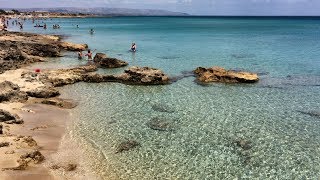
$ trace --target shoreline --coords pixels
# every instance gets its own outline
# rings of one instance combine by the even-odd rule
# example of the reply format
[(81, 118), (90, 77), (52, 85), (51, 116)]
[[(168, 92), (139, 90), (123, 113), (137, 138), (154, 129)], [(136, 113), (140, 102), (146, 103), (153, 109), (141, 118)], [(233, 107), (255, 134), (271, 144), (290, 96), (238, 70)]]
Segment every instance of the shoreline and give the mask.
[[(18, 95), (13, 93), (14, 89), (5, 92), (9, 89), (7, 82), (12, 82), (18, 86), (18, 90), (24, 92), (44, 87), (42, 83), (37, 81), (31, 82), (22, 78), (20, 75), (31, 70), (24, 69), (34, 61), (17, 62), (14, 58), (11, 63), (13, 63), (13, 67), (7, 67), (0, 75), (0, 82), (1, 86), (0, 95), (0, 110), (17, 117), (22, 120), (22, 124), (18, 123), (7, 124), (9, 121), (1, 119), (4, 116), (0, 114), (0, 120), (1, 128), (3, 134), (0, 134), (0, 142), (2, 145), (0, 148), (1, 159), (0, 157), (0, 176), (5, 179), (69, 179), (75, 177), (78, 179), (97, 179), (85, 165), (79, 164), (78, 160), (69, 156), (70, 153), (62, 155), (64, 151), (77, 152), (76, 156), (83, 156), (80, 148), (75, 141), (73, 142), (68, 139), (67, 125), (71, 119), (70, 112), (65, 109), (77, 106), (71, 101), (67, 101), (62, 108), (60, 104), (55, 106), (43, 104), (46, 97), (39, 98), (27, 97), (24, 93)], [(46, 37), (52, 38), (60, 44), (61, 49), (70, 50), (75, 50), (84, 46), (61, 41), (61, 39), (57, 36), (36, 35), (36, 34), (13, 32), (0, 32), (6, 34), (0, 38), (0, 42), (5, 42), (10, 41), (14, 43), (21, 44), (26, 43), (26, 39), (20, 39), (24, 36), (35, 36), (28, 39), (32, 41), (39, 41), (40, 44), (49, 44), (48, 39), (40, 39)], [(4, 97), (12, 95), (13, 99), (2, 99)], [(24, 99), (15, 99), (15, 96), (24, 96)], [(29, 155), (35, 152), (39, 154), (35, 157)], [(68, 141), (68, 146), (63, 146), (65, 140)], [(27, 153), (28, 155), (27, 159), (22, 159)], [(58, 99), (59, 102), (65, 102), (63, 99)], [(27, 58), (30, 58), (27, 54), (22, 54)], [(46, 54), (39, 59), (46, 58)], [(2, 60), (2, 64), (7, 62)], [(71, 149), (69, 144), (73, 144)], [(82, 164), (86, 160), (81, 160)], [(36, 159), (36, 157), (41, 157), (40, 159)], [(61, 158), (54, 158), (56, 156)]]

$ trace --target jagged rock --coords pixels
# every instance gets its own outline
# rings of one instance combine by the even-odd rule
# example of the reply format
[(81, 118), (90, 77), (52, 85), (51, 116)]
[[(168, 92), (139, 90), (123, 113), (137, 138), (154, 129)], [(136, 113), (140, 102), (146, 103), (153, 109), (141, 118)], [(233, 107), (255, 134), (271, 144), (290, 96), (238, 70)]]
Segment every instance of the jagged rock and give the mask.
[(254, 83), (258, 81), (259, 79), (258, 75), (253, 73), (245, 72), (238, 72), (230, 70), (226, 70), (220, 67), (216, 67), (208, 68), (199, 67), (193, 72), (197, 75), (197, 80), (204, 83), (215, 82), (234, 83)]
[(88, 47), (88, 45), (86, 44), (78, 44), (67, 42), (63, 42), (60, 44), (60, 48), (61, 47), (66, 50), (71, 51), (83, 51), (87, 49)]
[(154, 130), (163, 131), (171, 131), (175, 128), (174, 127), (171, 122), (161, 119), (157, 118), (153, 118), (152, 120), (147, 123), (147, 126), (152, 129)]
[(7, 147), (11, 144), (8, 142), (1, 142), (0, 144), (0, 148), (3, 147)]
[(59, 91), (51, 87), (42, 87), (44, 88), (39, 88), (32, 90), (26, 92), (28, 96), (38, 98), (48, 98), (55, 97), (59, 95), (60, 95)]
[(22, 66), (33, 62), (37, 62), (41, 61), (41, 57), (57, 57), (61, 56), (60, 51), (65, 50), (73, 51), (84, 50), (88, 47), (84, 44), (77, 44), (66, 42), (61, 41), (61, 37), (57, 36), (36, 34), (20, 32), (6, 32), (0, 31), (0, 74), (7, 70), (20, 68)]
[(124, 83), (138, 85), (161, 85), (168, 84), (169, 82), (169, 77), (162, 72), (161, 70), (153, 68), (145, 67), (132, 67), (127, 70), (124, 71), (126, 72), (122, 74), (118, 76), (117, 76), (120, 81)]
[(24, 161), (30, 162), (32, 161), (37, 164), (42, 162), (45, 158), (44, 157), (40, 152), (41, 151), (36, 150), (35, 151), (28, 153), (25, 154), (20, 157), (21, 160), (26, 160)]
[(30, 136), (26, 136), (28, 137), (23, 137), (22, 139), (22, 143), (23, 142), (27, 144), (29, 145), (27, 146), (33, 147), (37, 146), (37, 142)]
[(48, 71), (43, 74), (40, 79), (45, 83), (47, 82), (51, 83), (54, 87), (57, 87), (70, 84), (73, 84), (77, 82), (83, 81), (83, 77), (86, 74), (97, 70), (97, 67), (94, 65), (89, 65), (85, 66), (82, 66), (74, 68), (68, 69), (61, 69)]
[(10, 113), (4, 110), (0, 109), (0, 122), (2, 122), (14, 120), (18, 119), (18, 116), (17, 115), (13, 115)]
[(140, 143), (134, 140), (131, 140), (123, 142), (117, 147), (116, 153), (122, 153), (124, 151), (128, 151), (140, 145)]
[(104, 75), (93, 73), (89, 73), (91, 74), (85, 74), (81, 77), (83, 77), (83, 81), (86, 82), (92, 83), (109, 82), (118, 82), (118, 80), (115, 76), (111, 75)]
[(6, 124), (22, 124), (25, 122), (23, 120), (18, 118), (19, 119), (7, 121), (3, 122)]
[(71, 109), (77, 106), (77, 104), (70, 100), (67, 100), (59, 98), (53, 98), (49, 99), (46, 99), (40, 102), (43, 104), (51, 105), (60, 107), (62, 108)]
[(96, 53), (96, 54), (93, 60), (95, 62), (99, 62), (106, 58), (108, 58), (108, 56), (106, 54), (102, 53)]
[(73, 171), (77, 168), (77, 164), (67, 164), (64, 168), (65, 171)]
[(19, 101), (23, 102), (27, 100), (28, 98), (26, 94), (22, 92), (20, 92), (20, 89), (18, 85), (14, 84), (13, 83), (8, 81), (3, 81), (5, 82), (0, 83), (0, 103), (4, 101)]
[(108, 55), (101, 53), (97, 53), (94, 58), (94, 62), (98, 64), (100, 67), (105, 68), (117, 68), (125, 66), (129, 65), (128, 64), (127, 62), (114, 58), (110, 58), (106, 56)]

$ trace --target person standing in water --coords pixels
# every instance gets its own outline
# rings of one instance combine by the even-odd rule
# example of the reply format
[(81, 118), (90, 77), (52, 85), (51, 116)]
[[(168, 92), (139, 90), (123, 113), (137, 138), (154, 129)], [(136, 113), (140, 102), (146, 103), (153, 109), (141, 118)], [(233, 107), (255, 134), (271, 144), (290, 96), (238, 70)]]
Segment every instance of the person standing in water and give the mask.
[(85, 56), (89, 57), (88, 58), (88, 61), (91, 61), (92, 59), (92, 53), (89, 49), (88, 52)]
[(90, 34), (93, 35), (94, 33), (94, 29), (90, 29)]
[(135, 43), (132, 43), (131, 47), (131, 51), (134, 52), (136, 52), (137, 47)]
[(80, 61), (83, 57), (83, 55), (82, 51), (79, 51), (78, 54), (78, 58)]

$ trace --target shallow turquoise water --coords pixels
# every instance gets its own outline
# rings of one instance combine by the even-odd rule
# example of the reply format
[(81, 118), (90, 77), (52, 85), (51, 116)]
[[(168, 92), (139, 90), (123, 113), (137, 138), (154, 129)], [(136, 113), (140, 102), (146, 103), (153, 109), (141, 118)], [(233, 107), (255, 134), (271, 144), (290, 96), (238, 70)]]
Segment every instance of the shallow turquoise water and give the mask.
[[(80, 83), (62, 88), (63, 96), (80, 100), (80, 105), (72, 111), (76, 120), (74, 128), (75, 137), (85, 144), (89, 152), (100, 152), (93, 157), (99, 160), (94, 167), (99, 174), (106, 179), (229, 179), (240, 178), (277, 179), (320, 179), (320, 116), (312, 116), (299, 112), (320, 111), (320, 47), (319, 43), (320, 19), (314, 18), (291, 19), (287, 18), (215, 18), (203, 17), (199, 18), (155, 17), (116, 17), (112, 18), (54, 19), (48, 23), (60, 23), (62, 30), (35, 30), (27, 24), (24, 30), (49, 33), (62, 33), (70, 36), (71, 41), (89, 44), (90, 48), (127, 61), (132, 65), (156, 67), (162, 69), (171, 76), (181, 75), (181, 71), (190, 71), (199, 66), (211, 66), (216, 65), (234, 69), (243, 69), (260, 73), (261, 79), (260, 83), (249, 85), (236, 85), (216, 84), (201, 86), (195, 83), (193, 77), (188, 77), (170, 85), (145, 87), (124, 85), (115, 83), (90, 84)], [(73, 53), (68, 53), (66, 57), (43, 64), (37, 64), (32, 67), (63, 67), (86, 63), (78, 60)], [(171, 124), (173, 131), (159, 131), (151, 129), (147, 124), (154, 118), (161, 119)], [(140, 146), (130, 151), (115, 154), (118, 145), (129, 138), (140, 142)], [(234, 142), (241, 139), (249, 141), (251, 148), (246, 150), (237, 146)], [(135, 55), (127, 51), (134, 40), (138, 46), (138, 51)], [(100, 70), (101, 73), (122, 73), (123, 68), (116, 70)], [(93, 27), (97, 33), (90, 35), (88, 31)], [(75, 24), (79, 24), (80, 28), (76, 29)]]

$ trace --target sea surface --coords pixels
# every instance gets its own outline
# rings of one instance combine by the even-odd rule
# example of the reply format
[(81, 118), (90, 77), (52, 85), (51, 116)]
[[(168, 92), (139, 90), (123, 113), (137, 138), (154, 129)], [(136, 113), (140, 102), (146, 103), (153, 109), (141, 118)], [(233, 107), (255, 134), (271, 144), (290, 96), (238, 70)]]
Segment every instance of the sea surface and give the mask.
[[(80, 43), (87, 43), (91, 49), (129, 62), (129, 66), (147, 66), (161, 69), (171, 77), (186, 77), (169, 85), (161, 86), (133, 86), (115, 83), (103, 83), (97, 84), (79, 83), (63, 87), (61, 96), (79, 101), (79, 106), (72, 110), (75, 122), (71, 128), (73, 136), (80, 143), (94, 161), (92, 167), (98, 175), (105, 179), (227, 179), (320, 179), (320, 18), (263, 18), (253, 17), (249, 18), (205, 17), (111, 17), (109, 18), (78, 18), (45, 20), (49, 29), (34, 28), (30, 20), (25, 23), (24, 31), (42, 33), (64, 34), (69, 41)], [(219, 66), (229, 69), (252, 71), (260, 74), (260, 81), (255, 84), (226, 84), (220, 83), (204, 85), (197, 84), (194, 77), (187, 75), (198, 66), (206, 67)], [(49, 63), (36, 64), (32, 67), (48, 68), (69, 67), (86, 63), (86, 60), (79, 61), (74, 53), (67, 53), (64, 58), (52, 59)], [(119, 144), (129, 140), (137, 141), (140, 145), (133, 149), (116, 154)], [(155, 122), (166, 123), (169, 127), (164, 131), (156, 130), (151, 128)], [(123, 72), (124, 68), (109, 70), (100, 68), (99, 73), (112, 74)], [(132, 42), (137, 44), (138, 50), (135, 54), (128, 51)], [(52, 29), (52, 24), (59, 24), (62, 29)], [(95, 34), (88, 33), (91, 28), (95, 30)]]

